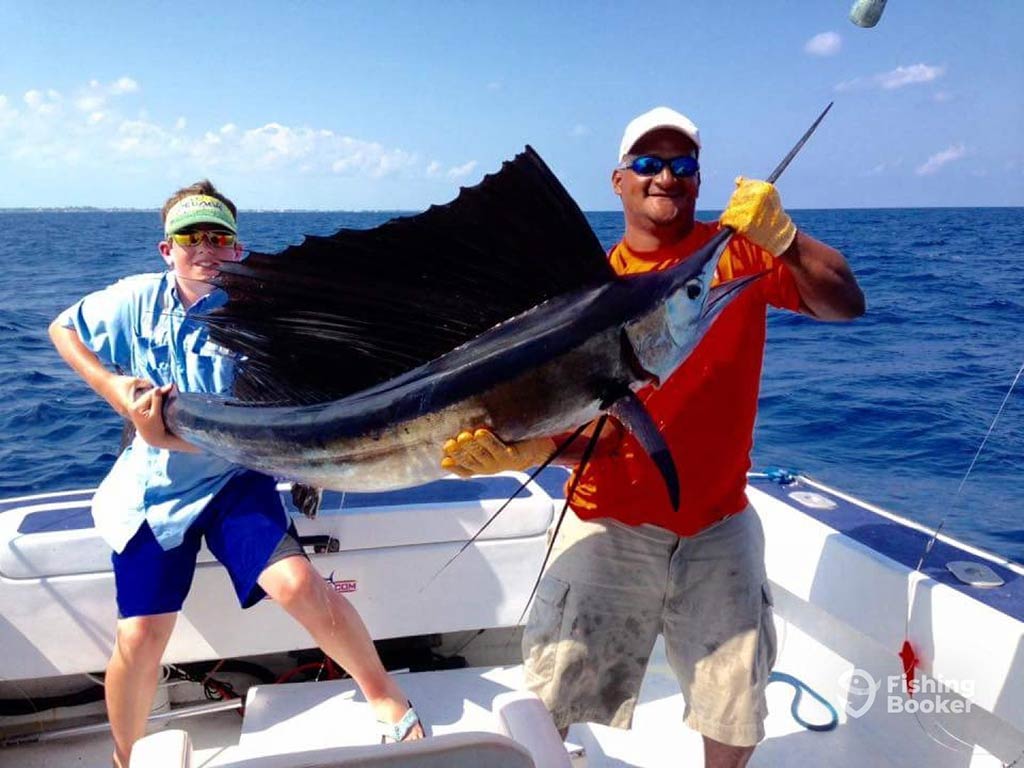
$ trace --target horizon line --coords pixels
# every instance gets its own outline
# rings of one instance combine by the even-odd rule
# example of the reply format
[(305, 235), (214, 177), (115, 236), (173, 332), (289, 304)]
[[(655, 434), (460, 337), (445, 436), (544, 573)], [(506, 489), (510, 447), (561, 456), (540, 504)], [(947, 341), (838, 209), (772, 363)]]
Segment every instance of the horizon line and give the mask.
[[(886, 206), (790, 207), (785, 208), (789, 212), (811, 211), (931, 210), (996, 209), (1024, 209), (1024, 204), (1000, 204), (976, 205), (908, 205)], [(0, 214), (20, 213), (158, 213), (160, 208), (79, 206), (0, 206)], [(385, 213), (407, 215), (415, 215), (424, 212), (428, 209), (386, 209), (298, 208), (238, 208), (239, 213), (323, 213), (376, 214)], [(581, 209), (585, 213), (622, 213), (621, 209)], [(696, 213), (713, 213), (724, 209), (710, 208), (712, 209), (697, 209)]]

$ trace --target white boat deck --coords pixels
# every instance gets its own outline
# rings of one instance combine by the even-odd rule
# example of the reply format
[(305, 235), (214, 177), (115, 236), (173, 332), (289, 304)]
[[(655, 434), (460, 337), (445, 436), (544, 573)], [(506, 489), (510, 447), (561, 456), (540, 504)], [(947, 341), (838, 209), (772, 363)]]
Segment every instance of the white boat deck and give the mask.
[[(807, 731), (791, 715), (794, 688), (780, 681), (768, 687), (767, 737), (754, 754), (751, 766), (837, 766), (983, 768), (1024, 764), (1024, 568), (941, 535), (923, 572), (913, 570), (930, 531), (807, 479), (784, 487), (764, 482), (748, 490), (766, 530), (766, 562), (774, 596), (779, 650), (775, 671), (798, 677), (838, 710), (838, 728), (828, 732)], [(402, 580), (435, 570), (491, 502), (467, 502), (435, 513), (457, 529), (438, 540), (429, 516), (420, 507), (395, 508), (424, 516), (423, 528), (435, 538), (385, 549), (359, 549), (315, 556), (325, 572), (360, 588), (350, 594), (378, 638), (451, 631), (449, 653), (477, 628), (494, 628), (470, 644), (474, 664), (508, 666), (409, 674), (402, 681), (432, 734), (495, 730), (494, 696), (520, 688), (519, 647), (503, 638), (520, 612), (541, 559), (554, 500), (538, 490), (522, 503), (529, 527), (496, 533), (460, 561), (461, 570), (432, 585), (439, 593), (429, 600), (390, 578), (400, 557)], [(102, 668), (109, 650), (110, 576), (84, 560), (71, 570), (65, 552), (84, 559), (77, 545), (91, 534), (86, 527), (51, 531), (48, 509), (4, 512), (12, 533), (9, 570), (49, 563), (64, 569), (52, 576), (0, 574), (0, 683), (5, 696), (47, 695), (48, 675), (66, 687), (70, 675)], [(192, 736), (194, 766), (242, 766), (250, 756), (377, 742), (379, 734), (349, 681), (254, 687), (245, 719), (233, 710), (162, 722), (150, 729), (182, 728)], [(578, 723), (570, 729), (568, 743), (582, 747), (587, 766), (702, 766), (702, 739), (682, 724), (684, 704), (659, 642), (651, 661), (631, 731)], [(232, 609), (229, 627), (222, 620), (230, 593), (220, 569), (211, 563), (197, 575), (207, 579), (179, 623), (182, 646), (169, 649), (168, 663), (261, 654), (302, 647), (309, 639), (280, 626), (281, 612), (264, 605), (244, 613)], [(90, 735), (0, 747), (0, 767), (107, 768), (112, 746), (103, 727)], [(970, 689), (926, 691), (910, 699), (888, 687), (903, 680), (899, 648), (908, 636), (922, 658), (919, 677), (965, 685)], [(348, 542), (373, 541), (369, 534), (350, 538), (350, 526), (389, 521), (386, 512), (360, 508), (302, 523), (313, 533), (328, 533)], [(958, 561), (992, 568), (1002, 587), (968, 586), (957, 581), (946, 567)], [(831, 712), (805, 694), (798, 714), (809, 723), (828, 722)], [(38, 729), (75, 726), (67, 711), (46, 710), (39, 716)], [(35, 720), (0, 716), (0, 738), (36, 728)], [(941, 704), (953, 711), (899, 711), (912, 701), (919, 707)], [(376, 599), (383, 594), (409, 594), (409, 604)], [(102, 702), (76, 711), (102, 719)], [(462, 599), (451, 599), (458, 584)]]
[[(956, 718), (887, 713), (880, 704), (858, 719), (839, 711), (840, 725), (831, 732), (808, 732), (790, 714), (793, 687), (775, 682), (768, 688), (769, 710), (766, 739), (755, 752), (750, 766), (791, 766), (814, 765), (890, 768), (917, 766), (991, 768), (1007, 765), (1024, 746), (1008, 734), (1004, 744), (989, 744), (999, 757), (980, 747), (965, 747), (945, 732), (970, 740), (972, 734), (957, 730)], [(305, 751), (352, 744), (374, 744), (380, 739), (371, 715), (350, 680), (254, 687), (244, 721), (235, 710), (170, 721), (163, 726), (187, 730), (193, 742), (193, 768), (242, 767), (249, 756)], [(575, 724), (568, 733), (568, 745), (583, 747), (587, 767), (686, 768), (704, 765), (701, 738), (682, 724), (683, 701), (659, 640), (646, 675), (632, 730), (626, 731), (588, 724)], [(521, 687), (521, 666), (405, 674), (403, 682), (433, 736), (466, 730), (496, 731), (490, 713), (494, 696)], [(852, 664), (791, 625), (779, 622), (781, 651), (777, 668), (801, 678), (829, 700), (837, 701), (837, 681)], [(105, 733), (58, 741), (20, 745), (0, 750), (0, 765), (23, 768), (108, 767), (112, 742)], [(799, 712), (809, 722), (828, 722), (830, 714), (805, 694)]]

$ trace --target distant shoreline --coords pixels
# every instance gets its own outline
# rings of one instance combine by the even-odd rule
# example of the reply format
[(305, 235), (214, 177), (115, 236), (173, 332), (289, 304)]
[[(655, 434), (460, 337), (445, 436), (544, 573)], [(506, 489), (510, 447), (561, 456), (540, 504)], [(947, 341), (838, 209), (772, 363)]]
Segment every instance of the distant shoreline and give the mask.
[[(1023, 210), (1024, 205), (968, 205), (964, 206), (899, 206), (832, 208), (786, 208), (791, 212), (814, 211), (882, 211), (905, 210)], [(0, 207), (0, 214), (51, 213), (137, 213), (158, 214), (160, 209), (150, 208), (108, 208), (71, 206), (63, 207)], [(388, 214), (398, 216), (416, 215), (427, 209), (419, 210), (369, 209), (363, 210), (325, 209), (246, 209), (242, 208), (240, 214), (367, 214)], [(621, 208), (609, 210), (585, 210), (584, 213), (595, 214), (622, 214)], [(717, 215), (718, 209), (697, 210), (697, 215)]]

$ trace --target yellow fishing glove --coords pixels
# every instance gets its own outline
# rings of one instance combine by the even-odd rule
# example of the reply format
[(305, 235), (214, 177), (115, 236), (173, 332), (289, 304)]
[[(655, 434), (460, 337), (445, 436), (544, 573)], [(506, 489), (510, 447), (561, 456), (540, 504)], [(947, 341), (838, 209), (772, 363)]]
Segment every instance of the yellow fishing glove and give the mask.
[(552, 454), (556, 447), (554, 440), (545, 437), (506, 444), (488, 429), (478, 429), (473, 432), (463, 431), (454, 439), (447, 440), (443, 447), (444, 456), (441, 461), (442, 468), (464, 477), (481, 474), (493, 474), (504, 471), (520, 471), (540, 464)]
[(730, 227), (773, 255), (778, 256), (788, 249), (796, 236), (796, 227), (783, 208), (775, 186), (767, 182), (741, 177), (736, 178), (736, 187), (725, 210), (720, 217), (720, 224)]

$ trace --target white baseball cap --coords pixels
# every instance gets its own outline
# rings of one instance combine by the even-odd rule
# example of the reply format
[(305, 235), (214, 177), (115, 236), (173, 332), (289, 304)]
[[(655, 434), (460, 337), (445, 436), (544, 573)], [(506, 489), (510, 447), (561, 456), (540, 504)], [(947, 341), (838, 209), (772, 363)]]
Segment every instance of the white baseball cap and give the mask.
[(700, 149), (701, 145), (698, 128), (691, 120), (684, 115), (668, 107), (660, 106), (638, 116), (626, 126), (620, 146), (619, 157), (620, 161), (644, 135), (658, 129), (670, 129), (678, 131), (686, 136)]

